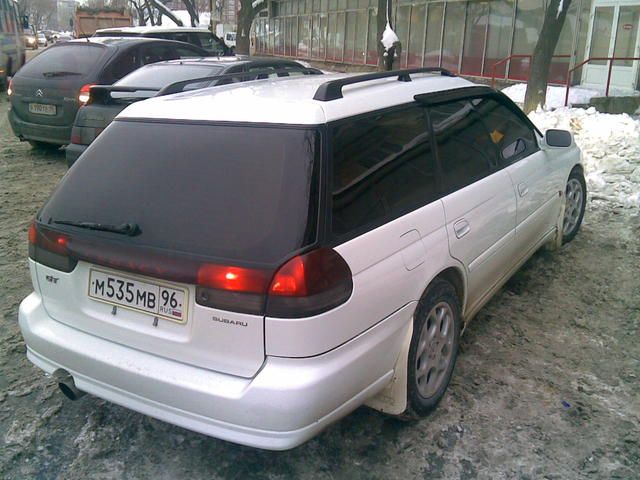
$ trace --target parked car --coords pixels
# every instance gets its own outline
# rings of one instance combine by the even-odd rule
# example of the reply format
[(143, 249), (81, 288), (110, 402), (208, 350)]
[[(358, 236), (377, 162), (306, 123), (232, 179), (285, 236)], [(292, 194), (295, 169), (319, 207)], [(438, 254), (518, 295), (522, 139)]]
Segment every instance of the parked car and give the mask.
[(73, 40), (73, 38), (71, 35), (63, 33), (58, 33), (60, 34), (54, 34), (53, 37), (53, 42), (56, 43), (62, 43), (67, 42)]
[(458, 355), (460, 335), (480, 308), (540, 246), (570, 241), (578, 231), (585, 211), (586, 189), (580, 152), (568, 131), (550, 130), (543, 135), (507, 97), (486, 86), (477, 86), (442, 69), (416, 69), (350, 76), (328, 75), (256, 81), (154, 98), (128, 106), (84, 154), (37, 215), (29, 231), (30, 266), (35, 290), (20, 305), (19, 320), (30, 361), (59, 380), (61, 390), (74, 399), (86, 392), (165, 421), (218, 438), (267, 449), (287, 449), (300, 444), (364, 403), (388, 413), (417, 417), (431, 413), (445, 393)]
[(111, 36), (146, 37), (180, 41), (192, 44), (201, 47), (207, 51), (209, 56), (233, 56), (233, 50), (226, 46), (223, 41), (206, 28), (190, 27), (141, 26), (143, 27), (120, 27), (100, 29), (95, 32), (94, 37)]
[(70, 142), (72, 125), (79, 107), (89, 99), (89, 87), (95, 84), (110, 84), (143, 65), (163, 60), (203, 56), (207, 53), (201, 48), (186, 43), (142, 38), (91, 38), (55, 44), (23, 66), (12, 78), (10, 85), (10, 101), (9, 120), (14, 133), (22, 140), (29, 141), (32, 146), (40, 148), (57, 148)]
[(226, 45), (231, 48), (235, 48), (236, 44), (236, 32), (226, 32), (224, 37)]
[(38, 47), (37, 36), (32, 33), (28, 33), (28, 32), (24, 34), (24, 44), (26, 48), (37, 49)]
[(37, 42), (39, 47), (44, 47), (48, 46), (48, 42), (46, 37), (44, 33), (40, 32), (37, 35)]
[[(313, 72), (296, 61), (273, 58), (238, 60), (227, 57), (210, 57), (184, 60), (174, 60), (147, 65), (129, 74), (111, 86), (93, 86), (91, 91), (100, 90), (99, 97), (90, 92), (90, 98), (86, 106), (79, 109), (71, 132), (71, 141), (65, 150), (67, 163), (70, 167), (105, 128), (112, 122), (116, 115), (130, 104), (154, 96), (171, 84), (206, 77), (246, 72), (271, 70), (281, 72), (272, 74), (274, 77)], [(213, 79), (184, 85), (184, 89), (194, 89), (254, 79), (255, 77), (244, 77)], [(313, 73), (321, 73), (318, 69)]]

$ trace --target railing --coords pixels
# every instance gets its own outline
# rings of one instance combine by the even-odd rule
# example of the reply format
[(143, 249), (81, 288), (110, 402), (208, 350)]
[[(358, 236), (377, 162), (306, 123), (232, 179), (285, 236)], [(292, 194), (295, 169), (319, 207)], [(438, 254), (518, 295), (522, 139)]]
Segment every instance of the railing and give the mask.
[[(520, 58), (525, 58), (529, 59), (528, 69), (530, 71), (533, 55), (531, 54), (514, 54), (500, 60), (492, 65), (491, 86), (493, 88), (495, 88), (496, 73), (496, 67), (509, 61), (513, 59)], [(552, 58), (566, 58), (570, 59), (572, 55), (565, 54), (567, 55), (553, 55)], [(508, 70), (507, 72), (505, 68), (505, 75), (501, 78), (505, 79), (509, 78)]]
[(576, 65), (567, 72), (565, 100), (564, 106), (568, 106), (569, 95), (570, 89), (570, 85), (574, 71), (592, 61), (608, 61), (608, 71), (606, 88), (605, 92), (605, 96), (608, 97), (609, 93), (611, 80), (613, 64), (614, 61), (636, 61), (640, 60), (640, 57), (592, 57)]

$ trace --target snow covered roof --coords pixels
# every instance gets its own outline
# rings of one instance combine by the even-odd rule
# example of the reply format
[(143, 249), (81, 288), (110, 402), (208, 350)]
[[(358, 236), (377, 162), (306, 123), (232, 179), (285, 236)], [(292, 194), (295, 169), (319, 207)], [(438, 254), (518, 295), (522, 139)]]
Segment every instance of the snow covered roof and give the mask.
[(394, 77), (381, 79), (345, 86), (343, 90), (343, 98), (330, 101), (318, 101), (313, 98), (319, 86), (325, 82), (349, 76), (344, 74), (329, 74), (300, 77), (284, 77), (215, 87), (150, 99), (132, 104), (120, 114), (117, 118), (139, 118), (270, 123), (316, 125), (376, 110), (413, 102), (415, 95), (473, 86), (471, 82), (458, 77), (446, 77), (430, 74), (412, 74), (412, 82), (400, 82)]

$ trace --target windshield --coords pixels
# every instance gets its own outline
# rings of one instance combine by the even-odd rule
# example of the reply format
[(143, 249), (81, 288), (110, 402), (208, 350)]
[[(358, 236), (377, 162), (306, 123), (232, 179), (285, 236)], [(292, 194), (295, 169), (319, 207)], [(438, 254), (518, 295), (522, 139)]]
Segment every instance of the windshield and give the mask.
[(162, 64), (160, 65), (149, 65), (134, 71), (117, 82), (116, 85), (123, 86), (137, 87), (156, 88), (160, 89), (173, 83), (185, 80), (217, 75), (224, 69), (220, 66), (215, 66), (171, 64)]
[[(297, 128), (187, 124), (145, 123), (135, 121), (115, 121), (98, 138), (69, 171), (39, 215), (39, 221), (46, 223), (61, 220), (69, 222), (91, 222), (108, 225), (137, 224), (141, 233), (126, 238), (127, 245), (151, 248), (246, 264), (276, 266), (292, 252), (314, 241), (317, 216), (317, 159), (319, 140), (316, 130)], [(82, 230), (83, 235), (109, 236), (114, 234)], [(78, 232), (73, 226), (59, 226)]]
[(20, 70), (20, 75), (33, 77), (54, 76), (58, 72), (64, 72), (68, 75), (88, 75), (98, 63), (107, 49), (102, 45), (86, 42), (88, 43), (71, 44), (67, 44), (60, 46), (54, 46), (45, 50), (27, 63)]

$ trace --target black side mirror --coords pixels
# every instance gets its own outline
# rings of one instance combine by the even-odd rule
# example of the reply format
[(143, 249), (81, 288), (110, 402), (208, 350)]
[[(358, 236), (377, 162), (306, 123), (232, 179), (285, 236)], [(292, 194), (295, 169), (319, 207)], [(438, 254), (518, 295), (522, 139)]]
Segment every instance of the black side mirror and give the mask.
[(567, 147), (571, 146), (572, 142), (572, 137), (570, 132), (565, 130), (557, 129), (550, 129), (545, 132), (545, 138), (546, 144), (552, 147)]

